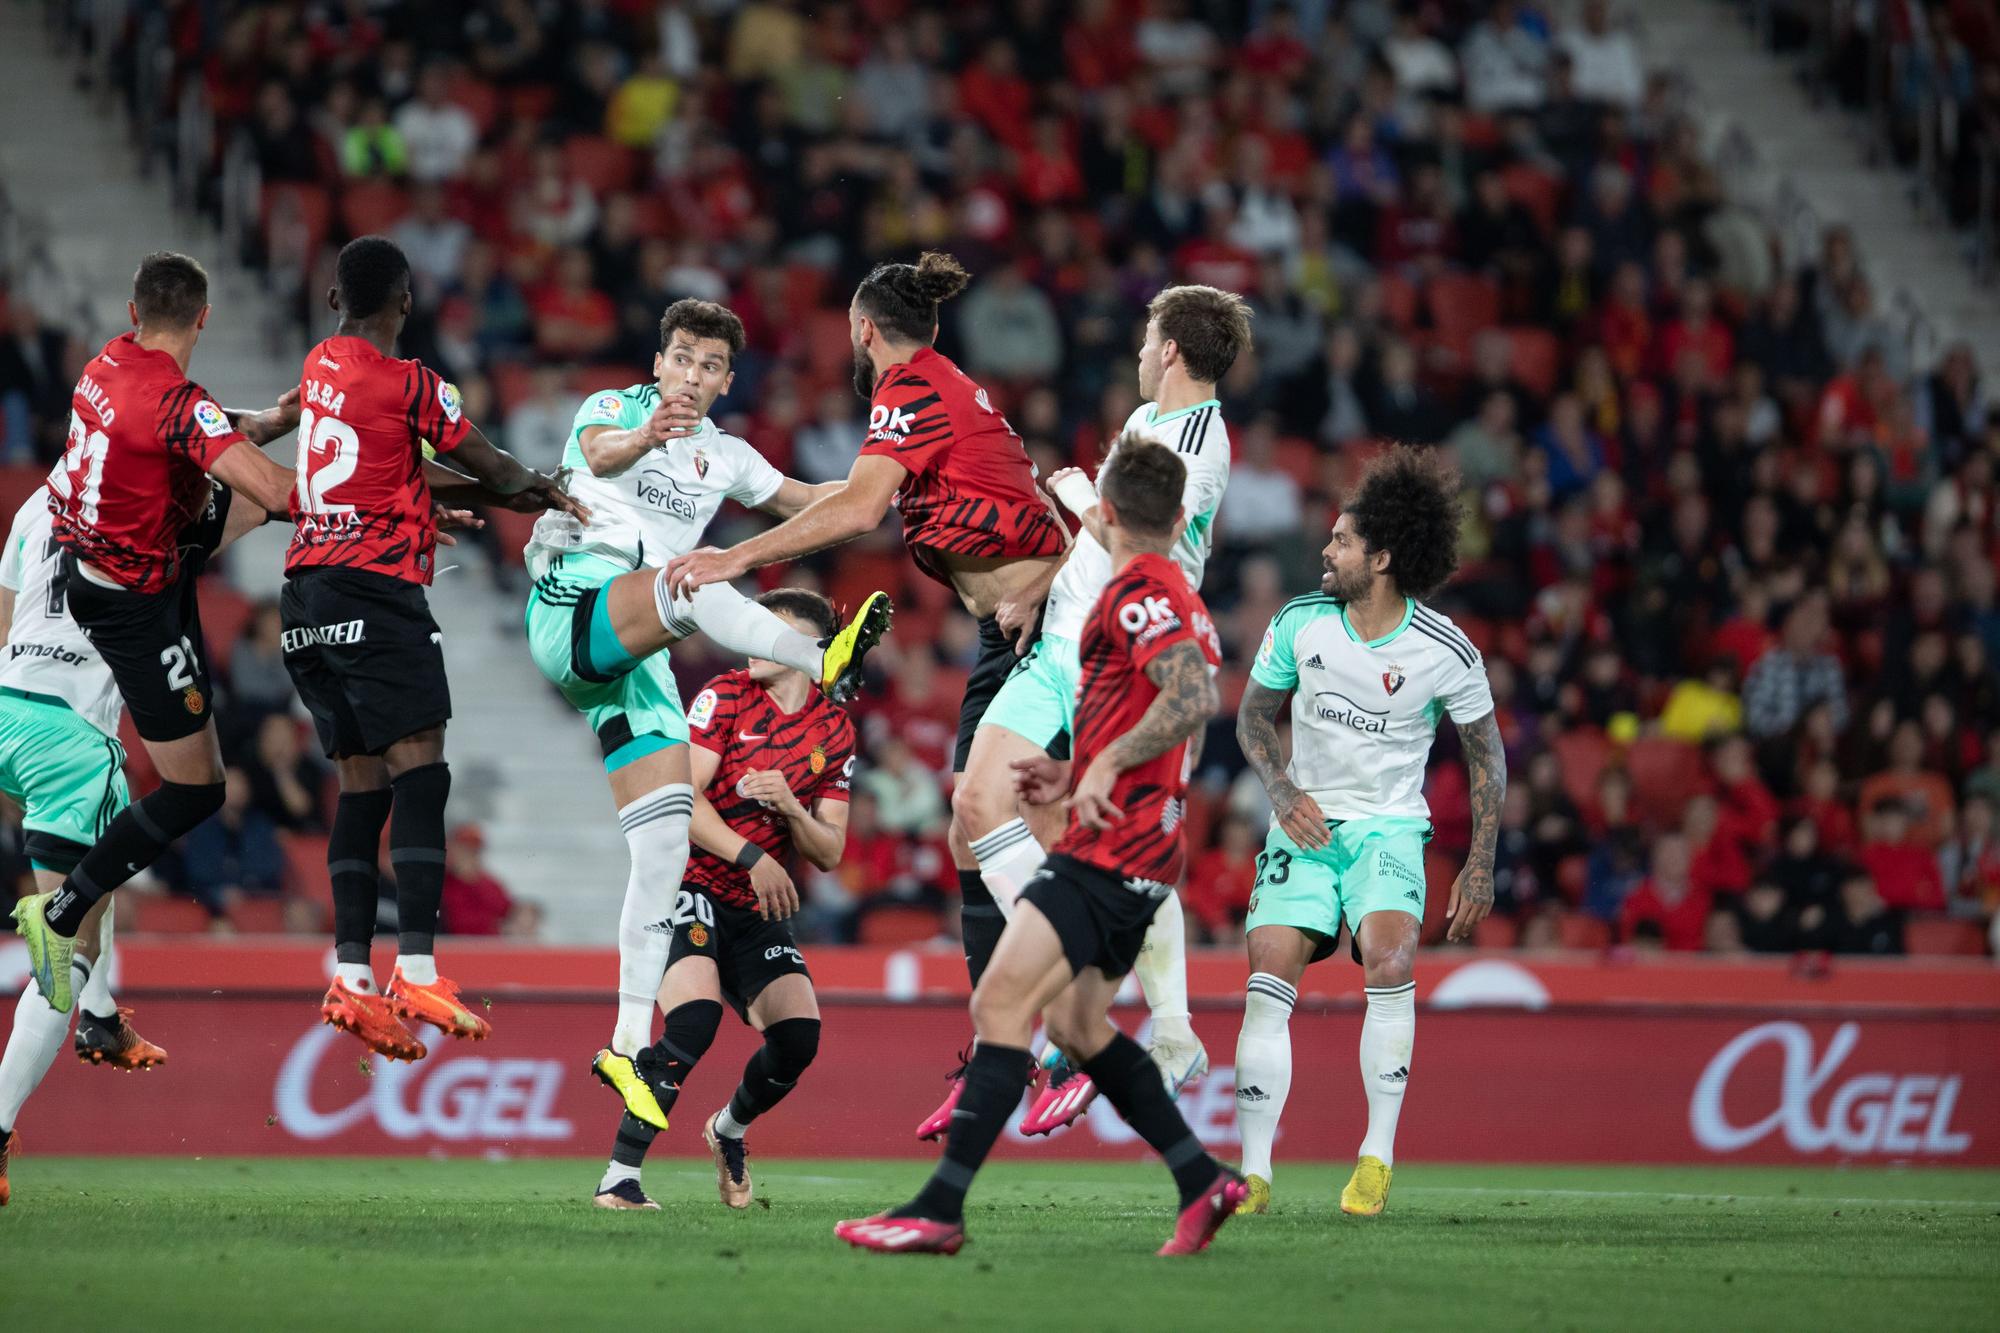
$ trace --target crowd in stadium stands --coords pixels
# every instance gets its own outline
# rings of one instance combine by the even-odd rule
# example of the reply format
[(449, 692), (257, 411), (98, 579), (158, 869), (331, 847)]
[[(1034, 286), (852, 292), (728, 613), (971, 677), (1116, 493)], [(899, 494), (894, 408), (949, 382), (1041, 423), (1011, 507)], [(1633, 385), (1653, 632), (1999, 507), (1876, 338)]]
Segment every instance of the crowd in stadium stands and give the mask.
[[(220, 189), (226, 160), (257, 165), (250, 258), (305, 307), (332, 247), (354, 233), (386, 231), (412, 256), (419, 302), (405, 346), (457, 380), (472, 412), (526, 460), (553, 466), (582, 393), (645, 378), (663, 306), (683, 295), (728, 301), (750, 330), (722, 421), (806, 480), (844, 476), (864, 433), (849, 378), (846, 294), (875, 262), (947, 248), (978, 276), (946, 314), (940, 346), (992, 391), (1044, 473), (1097, 455), (1135, 404), (1134, 359), (1145, 300), (1174, 280), (1227, 286), (1253, 302), (1256, 344), (1221, 389), (1237, 455), (1205, 592), (1226, 634), (1228, 686), (1200, 773), (1188, 915), (1206, 940), (1238, 937), (1268, 809), (1232, 738), (1244, 664), (1279, 605), (1317, 582), (1319, 546), (1358, 467), (1390, 439), (1444, 450), (1465, 479), (1464, 571), (1438, 601), (1484, 650), (1512, 759), (1489, 943), (1743, 951), (1978, 952), (2000, 900), (1999, 432), (1968, 350), (1915, 366), (1844, 231), (1802, 256), (1724, 195), (1671, 73), (1645, 68), (1630, 6), (1306, 0), (1009, 0), (1005, 3), (482, 0), (468, 4), (172, 3), (120, 48), (131, 61), (162, 45), (159, 103), (132, 109)], [(858, 707), (866, 753), (843, 867), (808, 883), (818, 937), (878, 939), (946, 903), (949, 744), (974, 630), (941, 589), (915, 575), (892, 532), (780, 573), (845, 598), (885, 580), (902, 606), (879, 688)], [(243, 893), (267, 868), (251, 828), (319, 818), (311, 762), (276, 724), (238, 746), (250, 813), (209, 840)], [(1470, 833), (1463, 769), (1447, 728), (1433, 762), (1432, 933)], [(261, 617), (232, 656), (233, 704), (282, 709), (284, 689)], [(676, 651), (684, 691), (723, 663)], [(468, 917), (513, 919), (487, 891), (466, 891)], [(191, 137), (174, 118), (198, 104), (213, 133)]]

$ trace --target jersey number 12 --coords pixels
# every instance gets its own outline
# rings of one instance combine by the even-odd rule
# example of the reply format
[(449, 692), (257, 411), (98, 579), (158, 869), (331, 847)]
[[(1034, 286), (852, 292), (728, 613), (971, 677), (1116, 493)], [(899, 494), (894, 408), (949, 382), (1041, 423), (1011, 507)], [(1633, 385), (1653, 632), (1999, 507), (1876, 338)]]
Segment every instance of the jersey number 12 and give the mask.
[(298, 428), (299, 442), (297, 453), (298, 503), (305, 513), (322, 516), (346, 515), (354, 512), (354, 504), (332, 502), (329, 498), (334, 489), (352, 476), (358, 465), (359, 439), (354, 429), (332, 416), (315, 414), (311, 409), (302, 409)]

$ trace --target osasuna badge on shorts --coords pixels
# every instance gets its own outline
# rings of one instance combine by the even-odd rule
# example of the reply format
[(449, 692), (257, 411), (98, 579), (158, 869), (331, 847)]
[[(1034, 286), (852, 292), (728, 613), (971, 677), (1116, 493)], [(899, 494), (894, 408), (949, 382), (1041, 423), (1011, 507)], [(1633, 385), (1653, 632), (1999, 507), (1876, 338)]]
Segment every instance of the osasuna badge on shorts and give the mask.
[(1382, 673), (1382, 682), (1387, 693), (1392, 696), (1405, 684), (1406, 677), (1400, 665), (1392, 665)]

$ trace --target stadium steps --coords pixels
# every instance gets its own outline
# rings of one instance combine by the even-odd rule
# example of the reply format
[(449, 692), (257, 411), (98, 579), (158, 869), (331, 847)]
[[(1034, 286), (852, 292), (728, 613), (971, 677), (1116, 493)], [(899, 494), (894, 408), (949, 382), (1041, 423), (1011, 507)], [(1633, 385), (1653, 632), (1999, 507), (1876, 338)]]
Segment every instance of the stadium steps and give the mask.
[(1816, 259), (1818, 239), (1811, 224), (1848, 225), (1875, 289), (1877, 310), (1895, 320), (1904, 316), (1896, 307), (1904, 301), (1927, 321), (1940, 346), (1916, 345), (1915, 369), (1926, 370), (1943, 343), (1967, 339), (1989, 378), (2000, 371), (2000, 297), (1969, 280), (1963, 237), (1942, 224), (1920, 221), (1911, 204), (1910, 173), (1890, 166), (1870, 167), (1864, 161), (1865, 145), (1851, 118), (1835, 109), (1815, 110), (1787, 63), (1761, 50), (1735, 6), (1712, 0), (1652, 0), (1643, 8), (1649, 67), (1673, 66), (1690, 82), (1690, 109), (1702, 120), (1711, 147), (1739, 129), (1753, 149), (1756, 168), (1729, 181), (1735, 196), (1784, 224), (1791, 263)]
[[(35, 219), (61, 281), (46, 285), (84, 307), (63, 310), (92, 349), (125, 328), (130, 275), (141, 255), (160, 248), (184, 249), (210, 269), (214, 311), (191, 368), (197, 380), (228, 405), (263, 405), (299, 374), (298, 348), (266, 339), (268, 299), (260, 280), (234, 263), (217, 232), (203, 220), (175, 213), (164, 178), (141, 179), (126, 132), (116, 117), (74, 86), (69, 62), (51, 53), (35, 7), (0, 4), (0, 177), (16, 206)], [(488, 863), (513, 892), (543, 904), (548, 939), (605, 944), (613, 938), (628, 865), (594, 742), (534, 669), (519, 631), (521, 597), (496, 594), (476, 553), (445, 550), (439, 564), (461, 566), (441, 577), (431, 601), (444, 636), (457, 714), (449, 733), (448, 755), (455, 769), (452, 820), (477, 819), (488, 833)], [(229, 573), (246, 594), (262, 598), (277, 594), (288, 530), (273, 524), (246, 538), (228, 558)], [(289, 463), (292, 452), (288, 441), (273, 448), (273, 457)]]

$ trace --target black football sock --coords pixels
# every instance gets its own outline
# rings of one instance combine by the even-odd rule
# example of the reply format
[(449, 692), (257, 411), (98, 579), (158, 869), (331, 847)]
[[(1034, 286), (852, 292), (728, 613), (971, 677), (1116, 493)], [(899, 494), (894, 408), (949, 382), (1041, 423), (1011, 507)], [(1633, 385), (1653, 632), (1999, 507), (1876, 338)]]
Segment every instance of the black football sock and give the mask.
[(1203, 1148), (1168, 1093), (1158, 1067), (1138, 1044), (1121, 1032), (1094, 1058), (1084, 1063), (1081, 1070), (1140, 1137), (1160, 1155), (1173, 1174), (1183, 1209), (1213, 1184), (1221, 1167)]
[(795, 1018), (772, 1023), (765, 1031), (763, 1044), (751, 1057), (728, 1107), (728, 1117), (738, 1126), (747, 1126), (758, 1116), (770, 1110), (790, 1093), (817, 1053), (821, 1026), (819, 1019)]
[(959, 870), (958, 876), (961, 899), (961, 934), (970, 980), (976, 988), (993, 955), (1005, 926), (1005, 918), (977, 870)]
[[(636, 1058), (643, 1062), (646, 1080), (664, 1114), (670, 1114), (686, 1079), (711, 1044), (721, 1021), (722, 1007), (718, 1001), (702, 1000), (681, 1004), (665, 1016), (662, 1036)], [(614, 1146), (612, 1162), (637, 1169), (659, 1131), (627, 1112), (621, 1119)]]
[(225, 785), (162, 782), (158, 789), (124, 807), (55, 892), (45, 911), (45, 919), (56, 934), (74, 939), (92, 905), (152, 864), (167, 846), (202, 823), (223, 805)]
[(1008, 1116), (1020, 1102), (1033, 1058), (1029, 1050), (980, 1042), (976, 1046), (967, 1068), (963, 1092), (953, 1113), (943, 1156), (929, 1181), (910, 1204), (889, 1214), (893, 1217), (920, 1217), (949, 1222), (963, 1221), (963, 1201), (975, 1175), (1004, 1128)]
[(611, 1157), (613, 1163), (636, 1170), (641, 1166), (646, 1154), (659, 1131), (635, 1117), (628, 1111), (622, 1115), (617, 1132)]
[(393, 800), (390, 827), (390, 858), (396, 876), (400, 955), (432, 955), (445, 871), (445, 815), (451, 784), (449, 765), (439, 762), (407, 770), (392, 779)]
[(389, 788), (340, 794), (328, 842), (327, 860), (333, 897), (333, 927), (337, 963), (368, 965), (377, 916), (380, 838), (391, 812), (394, 796)]

